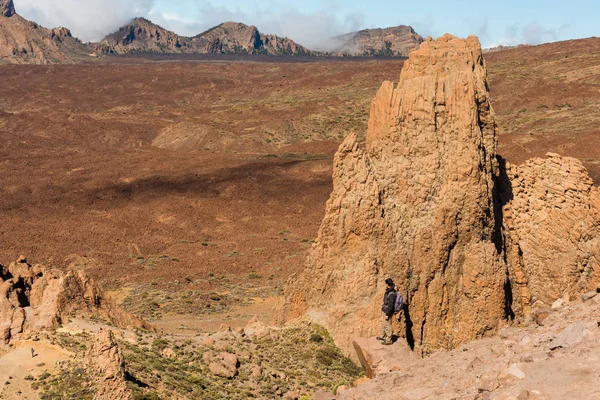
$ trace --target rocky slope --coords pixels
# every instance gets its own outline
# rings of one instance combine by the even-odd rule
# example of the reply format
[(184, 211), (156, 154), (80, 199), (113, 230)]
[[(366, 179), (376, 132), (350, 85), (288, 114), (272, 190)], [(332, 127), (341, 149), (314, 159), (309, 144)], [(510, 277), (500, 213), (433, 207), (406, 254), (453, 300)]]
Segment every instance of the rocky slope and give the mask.
[(33, 22), (28, 21), (16, 13), (12, 0), (0, 0), (0, 62), (16, 64), (27, 63), (35, 64), (72, 63), (87, 57), (91, 51), (88, 47), (72, 36), (70, 31), (65, 28), (46, 29)]
[(301, 46), (289, 39), (261, 33), (256, 27), (234, 22), (226, 22), (215, 27), (192, 38), (180, 36), (159, 26), (144, 18), (136, 18), (129, 24), (121, 28), (116, 32), (105, 37), (100, 43), (95, 46), (98, 53), (103, 54), (119, 54), (144, 52), (165, 53), (183, 53), (206, 54), (210, 53), (225, 54), (260, 54), (283, 55), (315, 55), (318, 54)]
[[(352, 338), (372, 335), (378, 332), (383, 281), (388, 275), (394, 278), (408, 302), (400, 328), (410, 345), (423, 354), (442, 348), (452, 348), (474, 339), (492, 335), (505, 323), (513, 319), (527, 318), (533, 303), (548, 304), (560, 296), (589, 289), (598, 281), (600, 222), (598, 190), (592, 187), (584, 169), (575, 160), (553, 157), (550, 161), (534, 160), (531, 165), (507, 168), (496, 155), (496, 121), (489, 99), (486, 70), (479, 42), (474, 36), (464, 40), (446, 34), (437, 40), (427, 39), (404, 66), (398, 85), (385, 81), (372, 103), (365, 150), (351, 134), (340, 147), (334, 161), (334, 187), (318, 237), (307, 262), (306, 272), (288, 282), (283, 320), (305, 315), (328, 328), (338, 343), (350, 353)], [(557, 257), (555, 250), (567, 251)]]
[(319, 54), (299, 45), (290, 39), (262, 33), (254, 26), (249, 26), (241, 23), (233, 22), (226, 22), (200, 34), (192, 39), (196, 46), (199, 46), (202, 51), (209, 53), (235, 53), (285, 55), (316, 55)]
[(141, 52), (176, 53), (183, 53), (188, 51), (192, 51), (192, 44), (190, 39), (178, 35), (159, 26), (144, 18), (136, 18), (128, 24), (122, 27), (117, 31), (108, 35), (99, 43), (94, 46), (98, 54), (119, 54)]
[(351, 33), (335, 38), (340, 43), (337, 49), (333, 51), (333, 55), (370, 56), (379, 56), (406, 57), (410, 52), (418, 47), (423, 42), (423, 38), (417, 34), (411, 26), (399, 25), (401, 26), (375, 29), (367, 29)]
[(339, 391), (338, 396), (328, 396), (323, 398), (340, 400), (385, 399), (403, 400), (432, 399), (520, 400), (581, 399), (590, 400), (600, 398), (600, 382), (597, 378), (600, 373), (600, 298), (595, 292), (584, 297), (585, 303), (578, 299), (565, 305), (536, 310), (534, 321), (524, 325), (502, 329), (496, 337), (472, 342), (449, 352), (439, 352), (420, 360), (409, 352), (403, 351), (400, 341), (389, 349), (378, 350), (375, 342), (369, 351), (376, 357), (378, 376), (358, 387)]
[(40, 265), (29, 265), (22, 256), (17, 262), (12, 263), (7, 267), (0, 266), (0, 348), (14, 340), (43, 329), (56, 328), (65, 321), (68, 316), (75, 315), (83, 315), (107, 320), (118, 326), (151, 329), (150, 325), (106, 301), (101, 290), (94, 282), (81, 271), (73, 271), (65, 272)]

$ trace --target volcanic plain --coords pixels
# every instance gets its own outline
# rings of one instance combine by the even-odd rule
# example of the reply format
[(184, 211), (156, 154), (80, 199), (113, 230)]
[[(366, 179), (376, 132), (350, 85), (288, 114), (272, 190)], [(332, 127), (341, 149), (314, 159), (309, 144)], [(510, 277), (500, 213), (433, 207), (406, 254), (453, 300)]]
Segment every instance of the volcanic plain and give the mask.
[[(150, 58), (142, 57), (106, 58), (91, 64), (40, 66), (1, 66), (2, 84), (0, 95), (0, 263), (7, 264), (22, 254), (31, 262), (86, 269), (129, 310), (159, 324), (165, 316), (218, 315), (238, 306), (279, 297), (289, 274), (301, 271), (324, 214), (325, 204), (331, 192), (332, 154), (351, 131), (364, 138), (371, 100), (384, 80), (397, 80), (402, 60), (296, 61), (267, 58), (237, 59)], [(597, 185), (600, 181), (600, 116), (596, 111), (600, 105), (600, 39), (596, 38), (486, 53), (492, 101), (500, 126), (499, 153), (512, 164), (551, 152), (582, 159)]]

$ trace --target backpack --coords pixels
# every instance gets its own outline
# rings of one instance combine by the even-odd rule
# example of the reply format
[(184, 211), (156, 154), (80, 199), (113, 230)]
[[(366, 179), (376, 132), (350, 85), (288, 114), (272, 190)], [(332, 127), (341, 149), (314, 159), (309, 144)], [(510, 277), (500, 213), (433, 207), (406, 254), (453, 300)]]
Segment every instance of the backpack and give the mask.
[(403, 310), (404, 301), (402, 296), (400, 292), (396, 292), (396, 298), (394, 306), (394, 313), (398, 313)]

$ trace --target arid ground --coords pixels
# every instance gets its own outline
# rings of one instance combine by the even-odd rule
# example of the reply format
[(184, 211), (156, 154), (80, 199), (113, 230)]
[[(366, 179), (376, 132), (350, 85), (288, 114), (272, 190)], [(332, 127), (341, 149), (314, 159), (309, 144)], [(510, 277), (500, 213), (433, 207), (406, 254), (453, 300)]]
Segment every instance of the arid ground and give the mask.
[[(0, 99), (0, 263), (5, 264), (24, 254), (30, 262), (86, 268), (129, 309), (155, 321), (167, 316), (220, 313), (232, 306), (279, 295), (288, 276), (302, 269), (306, 254), (315, 238), (331, 188), (332, 157), (340, 141), (352, 130), (364, 136), (370, 102), (383, 80), (396, 80), (403, 62), (398, 60), (286, 62), (150, 59), (136, 57), (85, 65), (63, 66), (1, 66)], [(500, 51), (486, 55), (494, 106), (500, 126), (499, 152), (513, 164), (550, 152), (581, 158), (596, 182), (600, 181), (600, 38)]]

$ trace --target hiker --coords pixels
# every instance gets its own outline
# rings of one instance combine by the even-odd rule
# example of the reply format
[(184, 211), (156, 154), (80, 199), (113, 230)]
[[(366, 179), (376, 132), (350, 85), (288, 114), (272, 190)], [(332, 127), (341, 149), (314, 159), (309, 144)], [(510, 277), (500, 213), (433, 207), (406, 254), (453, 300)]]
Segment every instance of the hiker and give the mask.
[(392, 345), (392, 335), (393, 331), (392, 324), (392, 320), (393, 316), (396, 311), (396, 305), (397, 293), (395, 289), (395, 284), (391, 278), (387, 278), (385, 281), (386, 285), (386, 291), (384, 295), (382, 307), (382, 336), (377, 338), (377, 340), (382, 340), (384, 345)]

